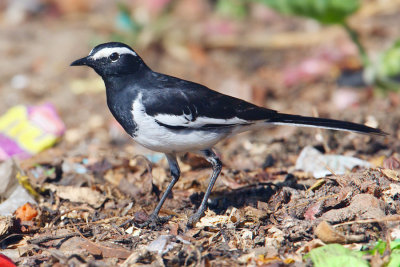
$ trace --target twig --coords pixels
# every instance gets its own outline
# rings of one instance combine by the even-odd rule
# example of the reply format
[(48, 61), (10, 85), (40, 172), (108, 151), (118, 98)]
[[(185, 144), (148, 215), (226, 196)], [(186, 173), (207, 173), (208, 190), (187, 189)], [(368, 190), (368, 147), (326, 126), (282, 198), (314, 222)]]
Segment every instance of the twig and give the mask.
[(337, 174), (327, 165), (329, 164), (324, 163), (323, 164), (326, 169), (332, 173), (332, 175), (337, 176)]
[(84, 236), (78, 229), (75, 224), (71, 221), (71, 223), (76, 232), (78, 233), (80, 237), (84, 239), (86, 241), (90, 243), (94, 246), (98, 248), (109, 249), (116, 249), (114, 248), (113, 248), (101, 245), (94, 242)]
[(40, 237), (29, 240), (28, 239), (28, 243), (33, 244), (39, 244), (53, 240), (60, 239), (70, 238), (79, 235), (76, 233), (69, 233), (67, 234), (58, 235), (54, 236), (48, 235), (44, 236), (40, 236)]
[[(130, 217), (128, 216), (121, 217), (119, 216), (116, 216), (112, 217), (96, 221), (92, 222), (89, 223), (92, 224), (103, 224), (111, 222), (109, 221), (120, 220), (125, 220), (126, 217)], [(39, 231), (42, 230), (46, 231), (50, 230), (54, 230), (63, 229), (69, 226), (67, 225), (63, 226), (55, 226), (39, 229)], [(76, 223), (75, 225), (81, 226), (83, 225), (87, 225), (86, 221), (81, 223)]]
[(396, 221), (400, 221), (400, 215), (395, 215), (393, 216), (388, 216), (381, 218), (370, 219), (358, 220), (354, 221), (346, 222), (332, 226), (335, 228), (341, 226), (355, 224), (375, 223), (383, 222)]
[(306, 192), (308, 193), (312, 191), (316, 190), (326, 183), (326, 179), (319, 179), (309, 188), (308, 188)]

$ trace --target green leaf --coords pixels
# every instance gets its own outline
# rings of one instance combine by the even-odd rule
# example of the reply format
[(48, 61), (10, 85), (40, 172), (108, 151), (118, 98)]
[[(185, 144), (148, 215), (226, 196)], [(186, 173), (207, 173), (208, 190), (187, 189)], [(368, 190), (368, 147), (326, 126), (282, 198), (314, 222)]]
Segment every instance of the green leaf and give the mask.
[(396, 239), (394, 240), (390, 243), (390, 247), (392, 251), (395, 250), (400, 250), (400, 239)]
[(400, 250), (398, 249), (396, 249), (392, 251), (390, 256), (389, 261), (386, 267), (396, 267), (400, 266)]
[[(370, 80), (374, 83), (376, 87), (384, 92), (387, 91), (400, 91), (400, 83), (397, 78), (400, 76), (400, 38), (390, 48), (381, 53), (378, 59), (374, 64), (370, 66), (370, 71), (371, 75)], [(400, 246), (400, 240), (393, 241)]]
[(397, 75), (400, 74), (400, 39), (394, 43), (392, 47), (391, 47), (382, 54), (380, 60), (378, 70), (378, 74), (381, 76), (388, 77), (392, 77)]
[(360, 5), (360, 0), (254, 0), (260, 2), (270, 7), (283, 14), (300, 16), (307, 17), (315, 19), (321, 23), (326, 24), (340, 24), (344, 22), (347, 17), (357, 11)]
[(344, 266), (361, 267), (368, 267), (369, 265), (367, 261), (362, 259), (362, 253), (356, 251), (352, 251), (338, 244), (332, 244), (317, 248), (310, 251), (304, 258), (310, 258), (313, 263), (315, 267), (340, 267)]
[(382, 256), (386, 249), (386, 242), (382, 241), (383, 240), (378, 240), (376, 244), (372, 249), (367, 252), (372, 255), (373, 255), (377, 253), (378, 252)]
[(218, 0), (216, 7), (217, 11), (222, 14), (227, 16), (239, 18), (242, 18), (246, 16), (248, 12), (247, 9), (247, 5), (246, 1), (240, 0)]

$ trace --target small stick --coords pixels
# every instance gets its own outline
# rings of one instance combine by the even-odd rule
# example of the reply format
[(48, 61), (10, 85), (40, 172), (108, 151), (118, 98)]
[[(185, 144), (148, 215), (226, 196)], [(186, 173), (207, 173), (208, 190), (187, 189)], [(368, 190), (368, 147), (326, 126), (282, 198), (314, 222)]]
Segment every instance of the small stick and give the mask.
[(335, 227), (335, 228), (341, 226), (354, 224), (359, 223), (359, 224), (370, 223), (388, 222), (391, 221), (400, 221), (400, 215), (395, 215), (393, 216), (388, 216), (381, 218), (372, 219), (358, 220), (354, 221), (346, 222), (332, 226)]

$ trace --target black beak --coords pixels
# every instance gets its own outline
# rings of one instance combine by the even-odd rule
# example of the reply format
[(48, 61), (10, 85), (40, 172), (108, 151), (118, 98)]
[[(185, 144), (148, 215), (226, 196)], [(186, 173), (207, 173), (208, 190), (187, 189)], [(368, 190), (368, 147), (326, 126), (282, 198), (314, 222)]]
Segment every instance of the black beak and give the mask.
[(84, 57), (84, 58), (79, 59), (71, 63), (70, 66), (79, 66), (88, 65), (89, 61), (88, 57)]

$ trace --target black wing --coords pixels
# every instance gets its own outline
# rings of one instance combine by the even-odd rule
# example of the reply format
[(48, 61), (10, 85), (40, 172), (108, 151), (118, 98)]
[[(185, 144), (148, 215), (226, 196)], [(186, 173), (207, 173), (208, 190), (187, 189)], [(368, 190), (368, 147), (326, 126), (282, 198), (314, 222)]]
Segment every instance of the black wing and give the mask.
[(248, 125), (262, 121), (273, 124), (281, 124), (325, 128), (329, 129), (350, 131), (370, 134), (387, 135), (383, 131), (360, 124), (349, 122), (336, 120), (279, 113), (276, 111), (260, 107), (237, 98), (225, 95), (212, 90), (202, 85), (161, 74), (153, 73), (154, 78), (151, 85), (145, 88), (152, 88), (146, 92), (142, 99), (147, 114), (154, 116), (157, 122), (161, 125), (172, 129), (203, 128), (212, 128), (231, 127), (239, 125)]
[(246, 125), (251, 124), (257, 121), (267, 120), (276, 116), (277, 112), (272, 110), (266, 109), (236, 98), (219, 93), (199, 84), (156, 73), (152, 81), (152, 85), (145, 86), (152, 89), (147, 90), (142, 97), (142, 102), (145, 107), (145, 112), (149, 115), (154, 116), (157, 122), (161, 125), (174, 129), (197, 128), (209, 128), (230, 127), (238, 125)]

